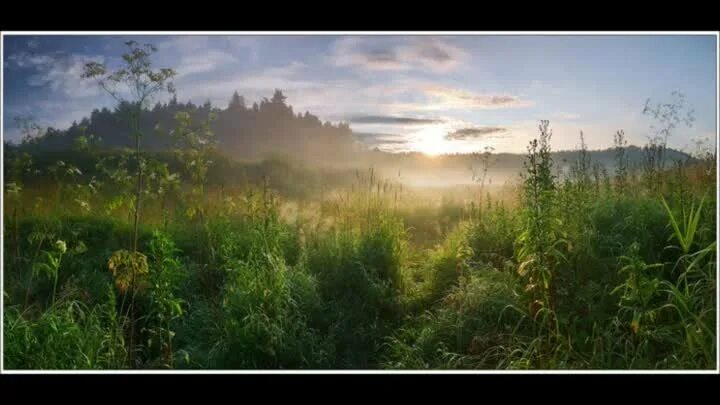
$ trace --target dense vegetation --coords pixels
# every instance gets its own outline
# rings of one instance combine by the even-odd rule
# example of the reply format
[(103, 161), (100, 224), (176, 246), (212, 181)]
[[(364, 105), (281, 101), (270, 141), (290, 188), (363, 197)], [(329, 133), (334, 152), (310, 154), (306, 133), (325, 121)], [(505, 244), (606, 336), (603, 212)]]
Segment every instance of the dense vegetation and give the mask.
[[(88, 136), (78, 137), (72, 152), (11, 148), (5, 156), (4, 281), (4, 364), (7, 369), (219, 368), (223, 369), (334, 368), (447, 369), (714, 369), (716, 365), (716, 152), (710, 151), (682, 160), (668, 159), (664, 142), (655, 138), (643, 150), (643, 165), (630, 167), (622, 132), (616, 134), (613, 169), (595, 163), (582, 143), (567, 174), (558, 171), (553, 158), (549, 122), (541, 122), (538, 137), (528, 147), (522, 181), (513, 187), (489, 189), (482, 174), (468, 196), (437, 192), (434, 199), (368, 169), (345, 172), (318, 169), (278, 159), (254, 164), (233, 162), (217, 153), (212, 111), (200, 117), (179, 108), (167, 133), (171, 142), (164, 152), (147, 153), (140, 149), (101, 151)], [(491, 166), (493, 154), (480, 155), (479, 167)], [(90, 73), (105, 74), (97, 65)]]

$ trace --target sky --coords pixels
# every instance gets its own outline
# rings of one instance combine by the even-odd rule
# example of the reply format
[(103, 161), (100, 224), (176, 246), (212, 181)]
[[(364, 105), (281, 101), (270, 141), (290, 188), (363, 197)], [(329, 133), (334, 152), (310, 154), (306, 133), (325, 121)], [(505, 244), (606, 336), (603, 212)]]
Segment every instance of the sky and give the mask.
[[(179, 73), (175, 81), (178, 100), (201, 104), (207, 100), (224, 109), (236, 89), (249, 103), (272, 96), (274, 89), (281, 89), (296, 112), (310, 111), (324, 121), (349, 122), (357, 139), (371, 147), (389, 151), (419, 151), (429, 154), (477, 152), (491, 146), (496, 152), (522, 153), (538, 132), (539, 120), (550, 120), (553, 150), (567, 150), (579, 146), (581, 130), (590, 150), (611, 147), (614, 133), (622, 128), (630, 144), (643, 145), (650, 133), (651, 117), (642, 114), (647, 98), (653, 103), (672, 101), (672, 91), (684, 93), (687, 107), (695, 110), (693, 127), (679, 127), (669, 138), (669, 146), (690, 151), (696, 139), (716, 140), (717, 42), (713, 35), (625, 35), (574, 36), (536, 35), (383, 36), (373, 35), (337, 36), (319, 35), (215, 36), (7, 35), (3, 36), (3, 137), (12, 141), (21, 137), (14, 117), (32, 117), (38, 124), (62, 129), (90, 114), (93, 108), (113, 107), (116, 103), (94, 83), (81, 77), (84, 64), (91, 61), (106, 63), (110, 68), (118, 67), (128, 40), (154, 44), (159, 50), (153, 57), (154, 67), (171, 67)], [(154, 101), (168, 101), (166, 96)]]

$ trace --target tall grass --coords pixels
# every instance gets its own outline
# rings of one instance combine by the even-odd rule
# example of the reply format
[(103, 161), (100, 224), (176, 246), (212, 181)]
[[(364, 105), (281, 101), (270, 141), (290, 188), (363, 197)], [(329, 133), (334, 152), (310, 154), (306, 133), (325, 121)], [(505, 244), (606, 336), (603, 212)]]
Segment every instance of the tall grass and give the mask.
[[(133, 170), (99, 171), (93, 183), (81, 176), (56, 180), (62, 190), (88, 190), (87, 208), (65, 199), (52, 206), (58, 188), (18, 182), (6, 191), (5, 263), (4, 354), (7, 368), (44, 369), (193, 368), (250, 369), (308, 368), (493, 369), (584, 369), (715, 368), (716, 295), (715, 177), (706, 169), (715, 163), (701, 160), (664, 167), (636, 168), (625, 165), (623, 134), (616, 138), (617, 160), (623, 164), (612, 174), (590, 158), (582, 144), (569, 177), (558, 176), (550, 158), (551, 134), (548, 122), (541, 123), (539, 138), (530, 145), (523, 180), (512, 201), (484, 188), (468, 201), (451, 192), (424, 197), (391, 179), (381, 179), (374, 170), (356, 171), (353, 180), (318, 188), (315, 197), (277, 188), (290, 183), (287, 169), (269, 172), (253, 181), (213, 188), (191, 168), (177, 176), (166, 166), (147, 171), (157, 174), (143, 199), (144, 221), (138, 226), (138, 271), (130, 272), (132, 261), (117, 252), (133, 244), (134, 228), (132, 205), (112, 186)], [(127, 289), (123, 274), (136, 274), (135, 289)], [(26, 163), (17, 162), (18, 171), (26, 172)]]

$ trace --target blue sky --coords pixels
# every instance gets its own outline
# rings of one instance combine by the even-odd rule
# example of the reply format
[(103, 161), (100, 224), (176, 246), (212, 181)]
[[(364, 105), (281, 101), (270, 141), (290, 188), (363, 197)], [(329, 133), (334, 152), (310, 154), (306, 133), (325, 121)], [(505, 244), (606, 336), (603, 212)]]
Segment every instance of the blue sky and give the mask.
[(641, 113), (647, 97), (654, 101), (669, 101), (672, 90), (684, 92), (687, 104), (696, 110), (693, 128), (681, 128), (669, 139), (671, 147), (691, 149), (695, 138), (715, 139), (716, 117), (716, 36), (702, 36), (290, 36), (36, 36), (6, 35), (3, 42), (4, 104), (4, 137), (11, 140), (19, 138), (13, 117), (31, 116), (42, 125), (63, 128), (89, 114), (92, 108), (113, 107), (113, 99), (101, 93), (97, 86), (80, 78), (84, 62), (100, 61), (117, 67), (127, 39), (156, 44), (155, 66), (175, 68), (180, 76), (175, 80), (179, 100), (200, 103), (209, 100), (224, 108), (235, 89), (250, 102), (271, 96), (274, 88), (282, 89), (297, 112), (308, 110), (326, 121), (349, 121), (358, 138), (386, 150), (417, 150), (431, 154), (478, 151), (489, 145), (499, 152), (523, 152), (527, 144), (536, 134), (539, 119), (551, 120), (554, 149), (573, 149), (579, 142), (579, 131), (583, 131), (589, 148), (608, 148), (614, 132), (623, 128), (631, 143), (643, 144), (652, 121)]

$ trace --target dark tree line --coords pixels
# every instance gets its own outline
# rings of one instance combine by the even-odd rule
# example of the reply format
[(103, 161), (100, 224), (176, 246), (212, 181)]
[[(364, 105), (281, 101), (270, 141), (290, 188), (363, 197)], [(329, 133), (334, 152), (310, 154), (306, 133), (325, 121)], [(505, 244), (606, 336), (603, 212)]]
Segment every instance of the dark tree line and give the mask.
[[(345, 123), (334, 124), (323, 121), (308, 112), (296, 114), (282, 91), (276, 89), (273, 96), (247, 106), (243, 97), (235, 91), (225, 109), (214, 106), (208, 101), (201, 105), (179, 102), (175, 96), (166, 103), (158, 103), (151, 109), (146, 109), (140, 114), (139, 126), (144, 135), (143, 144), (146, 149), (159, 151), (172, 147), (170, 132), (175, 126), (175, 115), (179, 112), (188, 112), (193, 122), (202, 122), (212, 111), (218, 118), (211, 123), (221, 149), (231, 157), (244, 158), (260, 157), (273, 153), (288, 154), (299, 157), (327, 157), (329, 152), (336, 156), (345, 152), (350, 153), (354, 147), (351, 128)], [(79, 138), (100, 139), (98, 146), (102, 149), (114, 149), (133, 146), (127, 128), (127, 118), (135, 107), (130, 102), (123, 102), (113, 109), (94, 109), (89, 116), (63, 130), (50, 127), (41, 135), (25, 138), (19, 148), (32, 152), (62, 151), (77, 146)]]

